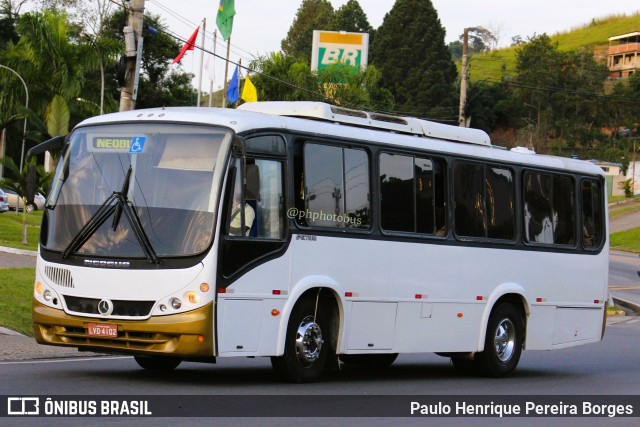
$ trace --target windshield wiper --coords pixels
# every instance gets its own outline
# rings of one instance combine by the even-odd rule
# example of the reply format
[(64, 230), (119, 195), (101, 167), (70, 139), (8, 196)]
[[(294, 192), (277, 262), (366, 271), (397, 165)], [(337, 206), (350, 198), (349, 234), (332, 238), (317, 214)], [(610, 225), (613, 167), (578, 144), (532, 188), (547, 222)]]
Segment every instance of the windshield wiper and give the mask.
[(81, 248), (89, 239), (104, 223), (111, 215), (115, 213), (111, 228), (115, 231), (119, 223), (123, 210), (129, 222), (140, 245), (149, 261), (155, 264), (159, 264), (159, 259), (153, 248), (151, 243), (132, 204), (127, 197), (132, 170), (132, 166), (129, 166), (120, 192), (113, 192), (88, 221), (69, 244), (63, 252), (62, 257), (64, 259)]

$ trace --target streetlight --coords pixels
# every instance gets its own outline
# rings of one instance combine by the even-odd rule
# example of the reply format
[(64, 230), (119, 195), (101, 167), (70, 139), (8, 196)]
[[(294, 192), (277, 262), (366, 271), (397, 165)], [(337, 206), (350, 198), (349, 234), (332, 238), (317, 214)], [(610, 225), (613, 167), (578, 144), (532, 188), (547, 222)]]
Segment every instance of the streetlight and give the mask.
[(103, 114), (104, 94), (105, 83), (104, 78), (104, 67), (102, 58), (100, 50), (98, 46), (90, 35), (83, 31), (80, 34), (80, 36), (86, 39), (93, 45), (97, 52), (100, 66), (101, 76), (101, 84), (100, 107), (100, 115)]
[[(25, 113), (23, 132), (23, 135), (19, 168), (22, 169), (23, 165), (24, 158), (25, 144), (26, 133), (27, 123), (27, 117)], [(26, 84), (22, 77), (14, 70), (6, 66), (0, 64), (0, 68), (3, 68), (8, 70), (15, 74), (19, 78), (23, 85), (25, 90), (26, 95), (26, 99), (25, 106), (28, 111), (29, 98), (28, 89)]]

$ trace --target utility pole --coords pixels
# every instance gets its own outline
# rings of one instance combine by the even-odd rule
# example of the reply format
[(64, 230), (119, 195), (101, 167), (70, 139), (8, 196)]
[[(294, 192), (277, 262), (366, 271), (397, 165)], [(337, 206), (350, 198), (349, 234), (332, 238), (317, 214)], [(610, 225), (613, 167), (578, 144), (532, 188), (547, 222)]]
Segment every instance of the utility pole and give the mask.
[(460, 127), (466, 127), (466, 118), (465, 111), (467, 99), (468, 70), (468, 36), (469, 28), (464, 28), (463, 39), (463, 48), (461, 62), (461, 69), (462, 77), (461, 75), (460, 94), (459, 117), (458, 123)]
[(125, 80), (125, 84), (121, 89), (120, 106), (118, 111), (127, 111), (135, 109), (135, 101), (136, 69), (139, 69), (139, 64), (141, 60), (141, 52), (140, 45), (142, 41), (143, 20), (144, 12), (145, 0), (130, 0), (128, 10), (129, 11), (128, 24), (123, 30), (125, 38), (125, 57), (126, 63)]

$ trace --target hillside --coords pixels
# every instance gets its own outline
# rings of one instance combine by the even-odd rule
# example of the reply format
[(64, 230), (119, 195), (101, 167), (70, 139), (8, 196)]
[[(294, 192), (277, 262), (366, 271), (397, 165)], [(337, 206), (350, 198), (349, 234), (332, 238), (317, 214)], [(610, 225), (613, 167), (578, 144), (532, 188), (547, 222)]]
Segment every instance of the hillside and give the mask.
[[(595, 18), (588, 24), (565, 32), (549, 35), (553, 41), (558, 43), (559, 50), (569, 51), (586, 48), (594, 52), (599, 60), (606, 61), (606, 55), (609, 37), (635, 31), (640, 31), (640, 11), (632, 15), (617, 15), (601, 18)], [(472, 55), (470, 62), (470, 77), (472, 81), (483, 81), (496, 82), (515, 73), (515, 47), (510, 47), (495, 50), (487, 53)]]

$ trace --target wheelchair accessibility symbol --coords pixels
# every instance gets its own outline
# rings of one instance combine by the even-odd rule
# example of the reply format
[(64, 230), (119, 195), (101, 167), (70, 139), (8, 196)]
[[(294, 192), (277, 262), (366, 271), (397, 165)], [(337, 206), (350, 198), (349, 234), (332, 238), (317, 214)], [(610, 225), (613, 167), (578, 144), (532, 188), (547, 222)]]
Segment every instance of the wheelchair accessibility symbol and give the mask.
[(137, 137), (133, 137), (129, 150), (130, 155), (131, 154), (137, 154), (142, 152), (146, 141), (146, 136), (135, 136)]

